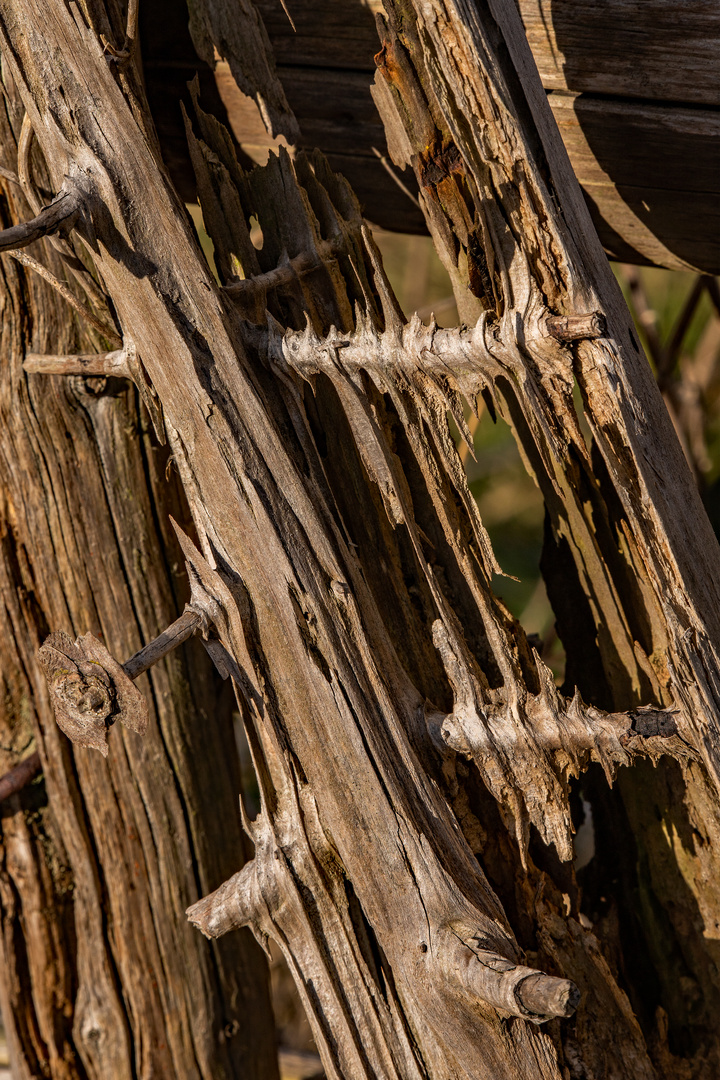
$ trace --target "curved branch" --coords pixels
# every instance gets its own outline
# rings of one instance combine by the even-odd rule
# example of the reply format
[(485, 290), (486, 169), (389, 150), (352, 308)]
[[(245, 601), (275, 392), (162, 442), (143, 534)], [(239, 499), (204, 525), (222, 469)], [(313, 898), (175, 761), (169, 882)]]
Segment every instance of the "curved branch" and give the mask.
[(44, 237), (56, 233), (63, 225), (68, 224), (78, 211), (81, 204), (81, 194), (77, 189), (71, 188), (60, 192), (49, 206), (45, 207), (36, 217), (28, 221), (0, 231), (0, 251), (9, 251), (23, 248)]
[(99, 318), (73, 294), (71, 290), (62, 282), (45, 266), (27, 254), (16, 250), (11, 250), (5, 253), (32, 270), (47, 281), (66, 301), (84, 319), (104, 336), (110, 339), (121, 340), (119, 333), (111, 324), (105, 322)]

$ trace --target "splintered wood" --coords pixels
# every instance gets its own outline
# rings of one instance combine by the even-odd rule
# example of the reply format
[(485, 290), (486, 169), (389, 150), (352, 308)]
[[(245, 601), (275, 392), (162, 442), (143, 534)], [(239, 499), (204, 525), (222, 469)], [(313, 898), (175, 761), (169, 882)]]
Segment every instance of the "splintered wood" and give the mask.
[[(99, 44), (94, 1), (89, 21), (59, 0), (18, 20), (11, 0), (0, 0), (4, 60), (22, 94), (57, 190), (65, 175), (80, 174), (90, 213), (75, 221), (114, 305), (135, 382), (182, 479), (198, 541), (178, 533), (196, 593), (216, 637), (218, 664), (235, 682), (259, 785), (260, 812), (244, 825), (256, 848), (253, 861), (188, 911), (211, 937), (242, 925), (278, 942), (296, 979), (329, 1078), (559, 1080), (568, 1073), (650, 1080), (654, 1069), (632, 1008), (581, 913), (573, 876), (569, 778), (597, 760), (609, 779), (638, 753), (678, 758), (716, 813), (720, 752), (720, 555), (564, 154), (513, 4), (387, 0), (376, 94), (395, 160), (415, 168), (423, 209), (469, 328), (446, 332), (404, 317), (352, 191), (319, 154), (271, 155), (265, 167), (244, 171), (227, 130), (198, 101), (185, 123), (203, 214), (215, 251), (218, 285), (136, 115), (141, 106)], [(468, 441), (463, 408), (480, 394), (509, 420), (545, 498), (554, 571), (568, 577), (567, 597), (554, 596), (581, 694), (563, 694), (491, 587), (498, 566), (447, 424), (451, 415)], [(275, 127), (289, 122), (252, 6), (229, 7), (209, 1), (193, 7), (194, 32), (205, 53), (217, 47)], [(534, 1026), (577, 1009), (577, 1023), (548, 1034)], [(103, 711), (103, 685), (70, 698)], [(588, 446), (573, 401), (577, 383), (592, 435)], [(711, 909), (706, 876), (693, 886)], [(90, 85), (96, 97), (90, 110), (79, 88)]]

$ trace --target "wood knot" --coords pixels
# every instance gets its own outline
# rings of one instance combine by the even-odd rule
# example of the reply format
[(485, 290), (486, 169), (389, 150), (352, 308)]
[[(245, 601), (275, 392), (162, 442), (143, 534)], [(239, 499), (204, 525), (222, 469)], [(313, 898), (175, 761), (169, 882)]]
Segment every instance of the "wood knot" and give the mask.
[(47, 679), (57, 724), (74, 744), (96, 749), (107, 757), (107, 731), (116, 720), (139, 734), (145, 734), (147, 726), (147, 708), (143, 697), (119, 664), (93, 635), (88, 633), (74, 642), (62, 630), (49, 635), (37, 653)]
[[(111, 684), (105, 684), (98, 675), (83, 675), (79, 670), (66, 675), (58, 674), (52, 685), (53, 692), (76, 716), (79, 723), (95, 724), (104, 722), (113, 713), (115, 694)], [(101, 676), (107, 677), (106, 672), (100, 672)]]

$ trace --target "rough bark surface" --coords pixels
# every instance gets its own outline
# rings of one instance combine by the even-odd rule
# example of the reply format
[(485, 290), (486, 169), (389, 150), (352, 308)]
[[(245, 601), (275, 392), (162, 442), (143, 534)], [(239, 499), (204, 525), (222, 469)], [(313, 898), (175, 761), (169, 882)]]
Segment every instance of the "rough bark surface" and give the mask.
[[(388, 3), (377, 95), (395, 158), (416, 168), (427, 218), (472, 331), (444, 336), (401, 314), (353, 195), (320, 156), (272, 157), (265, 168), (244, 172), (226, 131), (197, 104), (186, 125), (205, 221), (215, 246), (219, 285), (203, 262), (191, 226), (161, 166), (133, 79), (102, 53), (107, 13), (99, 2), (79, 8), (51, 0), (40, 14), (0, 0), (0, 41), (48, 163), (54, 190), (79, 190), (84, 213), (74, 223), (113, 302), (134, 379), (173, 453), (193, 514), (199, 544), (178, 529), (196, 608), (208, 617), (211, 651), (237, 687), (261, 789), (261, 813), (245, 825), (256, 847), (253, 861), (189, 912), (210, 937), (244, 925), (279, 942), (300, 988), (329, 1077), (467, 1078), (654, 1077), (675, 1067), (663, 1030), (653, 1031), (652, 1055), (612, 961), (582, 915), (573, 874), (569, 779), (595, 758), (611, 776), (636, 750), (670, 749), (686, 763), (688, 809), (716, 820), (718, 759), (717, 660), (720, 554), (567, 162), (513, 4)], [(497, 566), (448, 429), (449, 413), (463, 430), (462, 401), (481, 392), (510, 418), (545, 497), (553, 543), (564, 548), (572, 601), (591, 632), (575, 643), (572, 664), (599, 672), (585, 696), (562, 695), (490, 585)], [(711, 989), (711, 958), (698, 923), (677, 927), (676, 940)], [(701, 1043), (713, 1034), (709, 996), (682, 1067), (702, 1069)], [(690, 892), (710, 917), (713, 844), (696, 857), (707, 874)], [(574, 379), (580, 388), (595, 450), (588, 449), (573, 404)], [(557, 340), (579, 315), (589, 339)], [(132, 736), (110, 731), (108, 763)], [(221, 6), (208, 3), (207, 34), (214, 35)], [(664, 878), (657, 854), (645, 845), (650, 871)], [(251, 217), (263, 231), (259, 250), (249, 237)]]
[[(238, 784), (230, 701), (221, 689), (200, 646), (173, 655), (140, 680), (151, 726), (144, 740), (132, 732), (113, 738), (113, 758), (107, 764), (89, 750), (73, 751), (56, 726), (36, 651), (52, 626), (99, 635), (123, 659), (172, 622), (187, 586), (166, 514), (186, 515), (178, 488), (163, 477), (167, 458), (141, 420), (134, 387), (115, 378), (56, 379), (24, 373), (26, 349), (97, 347), (104, 340), (75, 320), (68, 304), (33, 273), (6, 256), (2, 259), (2, 370), (0, 394), (0, 623), (3, 645), (0, 655), (0, 774), (39, 748), (44, 774), (1, 804), (0, 877), (3, 1014), (15, 1078), (46, 1077), (56, 1080), (123, 1080), (132, 1077), (232, 1078), (243, 1072), (270, 1080), (278, 1075), (265, 958), (248, 934), (208, 948), (183, 921), (186, 904), (224, 879), (247, 853), (236, 809)], [(0, 121), (3, 163), (12, 170), (23, 111), (7, 71)], [(29, 216), (20, 186), (3, 180), (3, 217), (7, 225)], [(43, 242), (30, 250), (61, 277), (63, 264), (54, 248)]]

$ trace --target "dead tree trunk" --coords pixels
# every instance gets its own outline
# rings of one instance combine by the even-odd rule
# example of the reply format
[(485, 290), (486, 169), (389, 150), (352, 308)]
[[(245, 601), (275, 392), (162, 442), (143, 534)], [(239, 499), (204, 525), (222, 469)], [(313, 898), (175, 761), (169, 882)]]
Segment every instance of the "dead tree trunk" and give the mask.
[[(416, 168), (428, 220), (472, 330), (443, 331), (403, 319), (352, 194), (318, 157), (272, 158), (267, 167), (244, 174), (225, 130), (198, 105), (187, 129), (207, 227), (213, 238), (221, 285), (214, 282), (158, 157), (133, 60), (132, 38), (114, 8), (91, 0), (81, 9), (50, 0), (40, 14), (19, 0), (0, 0), (0, 41), (48, 165), (57, 201), (22, 234), (0, 236), (8, 248), (64, 221), (86, 245), (117, 313), (123, 349), (91, 360), (94, 369), (132, 377), (169, 443), (193, 513), (200, 549), (177, 530), (211, 654), (236, 683), (258, 774), (263, 809), (246, 827), (256, 847), (253, 861), (189, 913), (212, 938), (243, 925), (280, 943), (300, 988), (329, 1077), (487, 1078), (673, 1075), (666, 1019), (636, 1018), (625, 991), (642, 996), (629, 970), (612, 972), (620, 945), (607, 933), (608, 955), (581, 915), (573, 874), (568, 780), (595, 760), (609, 779), (638, 755), (675, 756), (690, 824), (708, 841), (664, 859), (647, 843), (651, 874), (683, 873), (701, 921), (685, 905), (673, 942), (706, 995), (685, 1056), (698, 1070), (717, 1040), (710, 933), (717, 848), (719, 551), (554, 128), (513, 4), (388, 0), (377, 97), (395, 159)], [(497, 567), (448, 430), (448, 412), (463, 430), (462, 403), (482, 393), (509, 416), (543, 492), (548, 512), (548, 577), (567, 577), (569, 597), (555, 596), (574, 675), (593, 704), (560, 691), (490, 587)], [(74, 645), (55, 636), (43, 654), (62, 720), (87, 741), (106, 736), (110, 692), (122, 700), (127, 677), (89, 636)], [(218, 47), (241, 84), (259, 94), (269, 123), (294, 129), (253, 9), (210, 1), (193, 6), (193, 32), (208, 56)], [(34, 368), (75, 373), (88, 363), (59, 349)], [(592, 449), (583, 438), (571, 396), (577, 379), (592, 432)], [(87, 661), (101, 662), (105, 697), (91, 693)], [(86, 688), (82, 710), (73, 707), (67, 679)], [(252, 215), (263, 229), (261, 251), (249, 239)]]
[[(92, 628), (118, 655), (129, 655), (173, 621), (187, 586), (167, 515), (186, 516), (181, 493), (164, 477), (167, 456), (140, 421), (135, 389), (117, 378), (56, 379), (24, 373), (23, 360), (33, 350), (95, 348), (108, 338), (73, 320), (68, 302), (31, 270), (2, 257), (2, 373), (0, 377), (0, 687), (1, 773), (5, 773), (38, 747), (42, 778), (1, 802), (1, 975), (4, 1019), (16, 1079), (84, 1080), (160, 1076), (230, 1080), (241, 1072), (271, 1080), (278, 1075), (265, 958), (248, 933), (218, 950), (201, 946), (182, 914), (197, 892), (220, 884), (247, 852), (236, 811), (238, 783), (230, 701), (197, 648), (169, 658), (142, 681), (152, 721), (146, 742), (120, 736), (108, 763), (74, 750), (57, 729), (35, 653), (51, 627), (61, 625), (80, 633)], [(28, 161), (22, 105), (6, 72), (0, 127), (5, 175)], [(5, 224), (29, 212), (20, 182), (3, 178)], [(46, 243), (31, 249), (47, 268), (62, 276), (62, 256)], [(75, 263), (76, 276), (99, 302), (99, 291)], [(41, 160), (35, 157), (35, 177), (42, 184)], [(100, 301), (96, 316), (110, 318)]]

